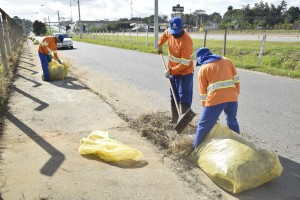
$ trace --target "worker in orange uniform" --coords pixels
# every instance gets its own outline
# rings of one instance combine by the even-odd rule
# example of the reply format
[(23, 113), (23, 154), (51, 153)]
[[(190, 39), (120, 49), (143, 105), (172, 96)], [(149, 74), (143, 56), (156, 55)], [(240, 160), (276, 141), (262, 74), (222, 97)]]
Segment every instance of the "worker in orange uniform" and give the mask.
[(196, 66), (200, 66), (198, 74), (198, 79), (200, 98), (203, 108), (202, 114), (199, 121), (194, 141), (193, 147), (196, 148), (204, 139), (216, 123), (223, 110), (226, 117), (227, 125), (229, 128), (239, 134), (240, 132), (239, 125), (236, 117), (238, 108), (238, 96), (240, 92), (240, 88), (239, 77), (235, 68), (234, 64), (228, 58), (217, 55), (211, 53), (209, 49), (204, 47), (197, 50), (196, 53)]
[[(170, 26), (165, 30), (158, 43), (157, 48), (159, 54), (163, 53), (162, 52), (162, 45), (168, 41), (168, 70), (165, 71), (165, 76), (170, 79), (181, 114), (183, 114), (190, 108), (192, 103), (193, 89), (193, 75), (194, 69), (192, 56), (193, 52), (193, 45), (192, 40), (188, 33), (183, 30), (183, 26), (181, 18), (175, 17), (170, 20), (169, 24)], [(177, 123), (178, 119), (178, 113), (176, 107), (175, 102), (172, 95), (172, 91), (170, 89), (171, 111), (172, 115), (172, 119), (169, 123)]]
[(64, 38), (63, 35), (59, 35), (58, 37), (52, 36), (45, 37), (42, 41), (39, 46), (38, 52), (40, 59), (42, 67), (43, 73), (44, 81), (48, 81), (50, 80), (50, 76), (48, 68), (48, 63), (53, 59), (52, 52), (54, 55), (54, 59), (58, 61), (61, 65), (61, 62), (58, 57), (57, 52), (57, 43), (59, 42), (63, 43)]

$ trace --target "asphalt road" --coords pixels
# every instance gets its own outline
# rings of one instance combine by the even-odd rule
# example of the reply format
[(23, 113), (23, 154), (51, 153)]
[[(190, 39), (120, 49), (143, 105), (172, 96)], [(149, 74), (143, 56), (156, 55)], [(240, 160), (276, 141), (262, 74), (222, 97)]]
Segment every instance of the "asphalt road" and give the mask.
[[(239, 100), (239, 104), (238, 119), (240, 124), (241, 130), (254, 137), (278, 151), (280, 155), (299, 163), (300, 163), (300, 107), (298, 103), (300, 98), (300, 81), (287, 78), (278, 77), (244, 70), (238, 70), (241, 83), (241, 94)], [(78, 68), (80, 68), (91, 74), (90, 79), (94, 77), (93, 82), (101, 88), (101, 80), (97, 79), (101, 74), (113, 80), (114, 82), (127, 84), (144, 93), (150, 93), (147, 96), (158, 109), (169, 111), (168, 87), (167, 80), (163, 78), (163, 70), (161, 60), (158, 55), (120, 49), (78, 42), (74, 42), (75, 49), (60, 51), (61, 55), (74, 59)], [(197, 82), (197, 72), (199, 68), (195, 68), (193, 110), (200, 114), (202, 108), (200, 107)]]

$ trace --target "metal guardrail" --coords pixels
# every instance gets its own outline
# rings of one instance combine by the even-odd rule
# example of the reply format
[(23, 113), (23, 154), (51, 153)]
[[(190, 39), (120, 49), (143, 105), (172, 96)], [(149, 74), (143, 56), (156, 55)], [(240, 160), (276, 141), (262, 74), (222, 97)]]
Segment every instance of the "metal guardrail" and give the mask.
[[(10, 56), (12, 55), (12, 53), (20, 43), (23, 35), (23, 27), (15, 22), (12, 18), (10, 18), (8, 14), (6, 14), (0, 7), (0, 50), (1, 54), (0, 59), (0, 65), (3, 65), (5, 72), (4, 74), (7, 74), (9, 67), (8, 61)], [(0, 78), (1, 80), (2, 76), (0, 73)]]

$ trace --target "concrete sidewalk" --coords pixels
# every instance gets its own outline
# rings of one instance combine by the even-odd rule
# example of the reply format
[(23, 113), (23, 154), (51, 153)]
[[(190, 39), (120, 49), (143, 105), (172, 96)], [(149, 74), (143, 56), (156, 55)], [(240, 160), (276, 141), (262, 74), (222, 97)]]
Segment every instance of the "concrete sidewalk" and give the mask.
[[(0, 190), (3, 199), (94, 199), (151, 199), (155, 200), (164, 199), (180, 200), (187, 199), (220, 199), (218, 195), (210, 194), (210, 190), (219, 190), (214, 184), (203, 186), (203, 190), (197, 192), (193, 189), (172, 170), (172, 161), (167, 158), (162, 159), (163, 155), (145, 139), (135, 132), (128, 128), (126, 123), (119, 117), (110, 106), (78, 81), (75, 77), (70, 76), (62, 81), (45, 82), (41, 80), (42, 71), (37, 52), (38, 45), (33, 45), (29, 39), (24, 46), (24, 52), (21, 56), (21, 60), (18, 67), (17, 78), (14, 84), (14, 92), (11, 98), (7, 115), (6, 126), (1, 142), (2, 151), (2, 174), (1, 178), (2, 186)], [(129, 165), (114, 164), (103, 162), (98, 158), (84, 157), (79, 154), (77, 150), (80, 144), (80, 139), (89, 135), (94, 130), (107, 131), (112, 137), (121, 142), (142, 151), (144, 155), (143, 160)], [(200, 179), (208, 179), (203, 175)]]

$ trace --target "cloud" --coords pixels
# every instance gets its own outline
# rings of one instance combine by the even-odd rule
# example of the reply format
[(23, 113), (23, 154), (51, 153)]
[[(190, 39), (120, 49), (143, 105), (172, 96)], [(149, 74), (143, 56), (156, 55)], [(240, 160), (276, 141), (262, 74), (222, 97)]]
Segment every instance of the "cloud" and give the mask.
[[(147, 17), (154, 14), (154, 0), (80, 0), (80, 8), (81, 20), (96, 20), (105, 19), (116, 20), (122, 18), (130, 18), (132, 12), (133, 17)], [(79, 19), (78, 7), (77, 0), (54, 0), (50, 1), (42, 0), (1, 0), (1, 8), (12, 17), (15, 16), (31, 20), (36, 20), (34, 19), (42, 20), (49, 17), (51, 21), (57, 20), (57, 10), (59, 10), (60, 16), (67, 19), (72, 17), (75, 21)], [(184, 7), (184, 13), (194, 12), (196, 10), (205, 10), (208, 15), (217, 12), (223, 15), (227, 10), (229, 6), (233, 6), (234, 9), (239, 9), (250, 3), (250, 7), (254, 7), (254, 4), (260, 2), (260, 0), (210, 0), (205, 2), (197, 0), (178, 0), (175, 2), (172, 0), (158, 0), (159, 15), (167, 15), (169, 18), (172, 12), (172, 7), (178, 4)], [(300, 3), (300, 0), (292, 0), (294, 1), (287, 2), (288, 8), (292, 6), (299, 7)], [(270, 6), (272, 2), (276, 7), (280, 5), (282, 0), (266, 0)], [(41, 6), (42, 3), (46, 6)]]

